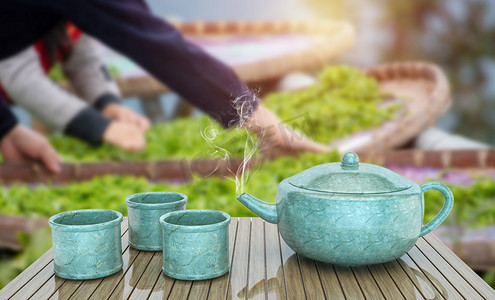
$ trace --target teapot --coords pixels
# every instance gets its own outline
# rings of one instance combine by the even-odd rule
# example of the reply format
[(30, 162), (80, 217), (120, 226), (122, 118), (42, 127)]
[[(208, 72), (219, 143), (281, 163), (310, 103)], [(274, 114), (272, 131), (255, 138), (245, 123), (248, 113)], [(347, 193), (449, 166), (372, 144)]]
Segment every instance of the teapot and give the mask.
[[(399, 258), (412, 248), (418, 239), (431, 231), (444, 221), (452, 209), (454, 200), (452, 192), (447, 186), (439, 182), (429, 182), (419, 185), (388, 169), (372, 164), (360, 163), (357, 154), (353, 152), (348, 152), (343, 155), (340, 163), (329, 163), (315, 166), (284, 180), (279, 184), (275, 203), (264, 202), (247, 193), (240, 194), (237, 198), (243, 205), (268, 222), (277, 224), (281, 236), (288, 246), (296, 252), (308, 258), (329, 263), (347, 266), (352, 266), (382, 263)], [(423, 226), (424, 210), (424, 198), (423, 193), (430, 190), (437, 190), (443, 194), (445, 200), (442, 209), (429, 223)]]

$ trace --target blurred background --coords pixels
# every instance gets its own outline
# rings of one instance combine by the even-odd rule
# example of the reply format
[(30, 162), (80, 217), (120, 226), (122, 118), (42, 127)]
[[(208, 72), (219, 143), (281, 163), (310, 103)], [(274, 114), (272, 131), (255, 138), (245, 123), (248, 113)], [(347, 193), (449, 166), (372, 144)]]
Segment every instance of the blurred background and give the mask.
[[(380, 63), (401, 60), (421, 60), (433, 62), (441, 66), (450, 80), (453, 100), (452, 108), (438, 119), (437, 126), (450, 132), (462, 134), (488, 144), (495, 144), (495, 137), (492, 133), (495, 126), (495, 67), (493, 38), (495, 30), (495, 2), (487, 0), (421, 0), (415, 1), (399, 0), (395, 1), (379, 0), (275, 0), (269, 1), (217, 0), (208, 2), (193, 0), (185, 2), (169, 0), (147, 0), (151, 8), (157, 15), (176, 21), (240, 21), (293, 20), (338, 19), (351, 21), (355, 28), (357, 36), (355, 46), (345, 54), (337, 59), (335, 63), (344, 63), (361, 67), (370, 67)], [(161, 104), (167, 117), (172, 110), (178, 98), (173, 95), (164, 95)], [(142, 113), (142, 109), (136, 99), (128, 99), (125, 104)], [(24, 123), (28, 123), (29, 119), (22, 110), (17, 110)]]
[[(147, 0), (154, 13), (174, 22), (221, 21), (291, 21), (340, 20), (349, 22), (354, 26), (355, 38), (354, 45), (332, 60), (328, 65), (344, 65), (363, 69), (390, 62), (422, 61), (438, 65), (450, 83), (452, 103), (450, 109), (437, 117), (435, 125), (446, 139), (455, 144), (451, 149), (472, 149), (471, 155), (478, 155), (476, 150), (491, 151), (495, 140), (495, 1), (483, 0), (235, 0)], [(154, 190), (175, 190), (188, 194), (192, 200), (187, 208), (208, 208), (224, 210), (234, 216), (253, 216), (250, 212), (235, 201), (234, 197), (238, 190), (238, 178), (228, 180), (210, 177), (206, 180), (194, 178), (190, 183), (184, 178), (173, 181), (147, 180), (143, 178), (107, 176), (87, 182), (73, 182), (61, 184), (4, 184), (0, 201), (3, 214), (26, 218), (20, 223), (26, 224), (64, 210), (100, 206), (126, 212), (124, 197), (129, 194)], [(417, 167), (386, 165), (405, 176), (420, 183), (432, 178), (446, 181), (453, 190), (456, 200), (454, 210), (437, 234), (490, 284), (495, 288), (495, 196), (494, 167), (473, 165), (463, 169), (444, 167), (437, 160), (433, 166), (425, 164)], [(177, 121), (172, 130), (161, 126), (176, 118), (185, 116), (198, 117), (201, 113), (188, 105), (173, 93), (165, 92), (157, 96), (145, 97), (126, 97), (122, 103), (140, 114), (148, 115), (163, 132), (151, 133), (148, 149), (144, 156), (133, 156), (105, 147), (99, 152), (83, 145), (59, 140), (57, 136), (51, 142), (69, 159), (95, 162), (104, 159), (121, 160), (189, 159), (198, 157), (198, 144), (188, 144), (186, 131), (198, 134), (211, 125), (204, 120), (192, 125)], [(341, 159), (337, 153), (325, 157), (305, 156), (296, 163), (289, 158), (283, 158), (263, 165), (244, 178), (246, 191), (267, 191), (267, 198), (274, 197), (275, 188), (279, 181), (312, 165)], [(20, 245), (0, 251), (0, 269), (9, 271), (0, 276), (0, 288), (50, 247), (48, 229), (45, 233), (48, 239), (33, 235), (31, 229), (19, 234)], [(127, 59), (102, 46), (100, 50), (110, 68), (116, 76), (146, 74)], [(262, 94), (276, 90), (286, 78), (278, 77), (266, 82), (255, 82), (250, 85)], [(313, 83), (318, 73), (323, 69), (324, 65), (299, 74), (291, 83), (296, 86)], [(432, 218), (441, 206), (441, 196), (432, 193), (431, 200), (426, 205), (426, 218)], [(237, 150), (243, 153), (246, 134), (232, 144), (232, 136), (227, 136), (217, 142), (221, 145), (230, 144), (241, 145)], [(15, 106), (15, 111), (24, 124), (35, 127), (29, 114), (21, 108)], [(451, 133), (465, 138), (450, 140)], [(178, 132), (183, 133), (175, 138), (169, 138)], [(442, 150), (442, 145), (436, 145), (435, 150)], [(74, 199), (85, 199), (75, 203)]]
[(448, 76), (451, 84), (453, 100), (452, 108), (439, 119), (437, 125), (445, 130), (466, 135), (489, 144), (495, 144), (495, 110), (495, 44), (493, 40), (495, 32), (495, 2), (487, 0), (420, 0), (416, 1), (398, 0), (280, 0), (264, 1), (260, 0), (246, 1), (239, 0), (191, 1), (147, 0), (151, 7), (157, 14), (173, 20), (191, 21), (248, 20), (313, 20), (317, 18), (350, 20), (355, 27), (357, 36), (355, 47), (336, 61), (362, 67), (368, 67), (384, 62), (402, 60), (422, 60), (434, 62), (442, 67)]

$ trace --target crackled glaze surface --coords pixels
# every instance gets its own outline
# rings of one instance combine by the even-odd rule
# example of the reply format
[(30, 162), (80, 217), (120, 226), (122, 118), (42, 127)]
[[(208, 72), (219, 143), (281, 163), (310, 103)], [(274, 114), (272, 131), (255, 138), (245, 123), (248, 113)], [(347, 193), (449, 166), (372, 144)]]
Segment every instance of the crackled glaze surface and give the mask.
[(141, 193), (132, 195), (126, 198), (126, 203), (128, 207), (129, 227), (130, 238), (129, 243), (135, 249), (147, 251), (158, 251), (162, 250), (162, 231), (159, 220), (161, 216), (169, 212), (186, 209), (187, 196), (181, 193), (169, 192), (149, 192), (147, 193)]
[[(443, 183), (431, 182), (419, 185), (385, 168), (368, 164), (360, 164), (358, 156), (351, 151), (343, 155), (341, 163), (328, 163), (311, 168), (282, 181), (278, 187), (276, 204), (264, 202), (246, 193), (237, 197), (243, 204), (265, 220), (277, 224), (282, 238), (293, 250), (309, 258), (339, 265), (360, 265), (381, 263), (396, 259), (411, 249), (419, 237), (428, 233), (442, 222), (450, 212), (454, 201), (451, 191)], [(445, 203), (438, 215), (426, 225), (422, 227), (424, 208), (423, 192), (435, 189), (441, 192), (445, 198)]]
[(68, 279), (92, 279), (107, 276), (117, 272), (122, 268), (123, 263), (122, 259), (121, 230), (122, 214), (116, 211), (106, 210), (89, 209), (85, 210), (70, 211), (58, 214), (50, 218), (49, 223), (52, 229), (54, 266), (54, 271), (57, 276)]
[(161, 217), (160, 221), (163, 227), (163, 272), (167, 275), (174, 278), (185, 280), (201, 280), (214, 278), (222, 275), (229, 271), (229, 232), (230, 216), (222, 212), (210, 210), (189, 210), (169, 213)]
[(324, 197), (293, 192), (289, 195), (282, 193), (277, 202), (277, 211), (280, 217), (279, 226), (280, 234), (288, 245), (295, 251), (309, 258), (341, 265), (357, 265), (381, 263), (398, 258), (412, 248), (419, 236), (423, 218), (422, 199), (419, 187), (412, 188), (408, 193), (392, 193), (387, 196), (381, 195), (378, 200), (376, 195), (353, 195), (353, 201), (344, 195), (330, 194)]

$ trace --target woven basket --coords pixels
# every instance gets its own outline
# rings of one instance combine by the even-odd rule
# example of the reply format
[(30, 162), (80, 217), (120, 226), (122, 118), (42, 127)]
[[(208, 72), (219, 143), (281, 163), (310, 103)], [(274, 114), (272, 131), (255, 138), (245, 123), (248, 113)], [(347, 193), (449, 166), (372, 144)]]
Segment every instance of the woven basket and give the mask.
[[(311, 47), (291, 52), (286, 52), (278, 56), (258, 60), (253, 62), (235, 65), (231, 66), (242, 81), (249, 83), (264, 81), (279, 78), (288, 73), (295, 71), (313, 70), (320, 67), (348, 50), (354, 45), (355, 33), (351, 24), (344, 21), (321, 21), (317, 22), (203, 22), (179, 23), (173, 24), (187, 37), (193, 37), (211, 38), (212, 41), (224, 39), (229, 37), (270, 36), (289, 34), (295, 34), (307, 36), (311, 41)], [(144, 75), (133, 77), (118, 77), (116, 80), (124, 97), (153, 98), (170, 90), (152, 76)]]
[(378, 80), (380, 87), (383, 92), (403, 101), (405, 107), (396, 117), (394, 121), (388, 122), (377, 128), (357, 133), (331, 144), (343, 151), (355, 151), (369, 154), (380, 153), (402, 146), (427, 128), (434, 125), (438, 117), (444, 113), (451, 105), (450, 88), (445, 74), (435, 64), (419, 62), (404, 62), (380, 65), (366, 70), (366, 74)]

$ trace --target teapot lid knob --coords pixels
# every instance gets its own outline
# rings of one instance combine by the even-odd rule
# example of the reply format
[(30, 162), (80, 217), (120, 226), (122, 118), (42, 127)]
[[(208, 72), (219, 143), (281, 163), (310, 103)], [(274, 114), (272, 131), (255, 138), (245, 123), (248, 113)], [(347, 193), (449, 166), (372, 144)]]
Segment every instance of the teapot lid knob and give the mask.
[(341, 168), (343, 169), (350, 170), (354, 170), (358, 169), (359, 165), (359, 158), (357, 154), (353, 152), (347, 152), (342, 156), (341, 163)]

